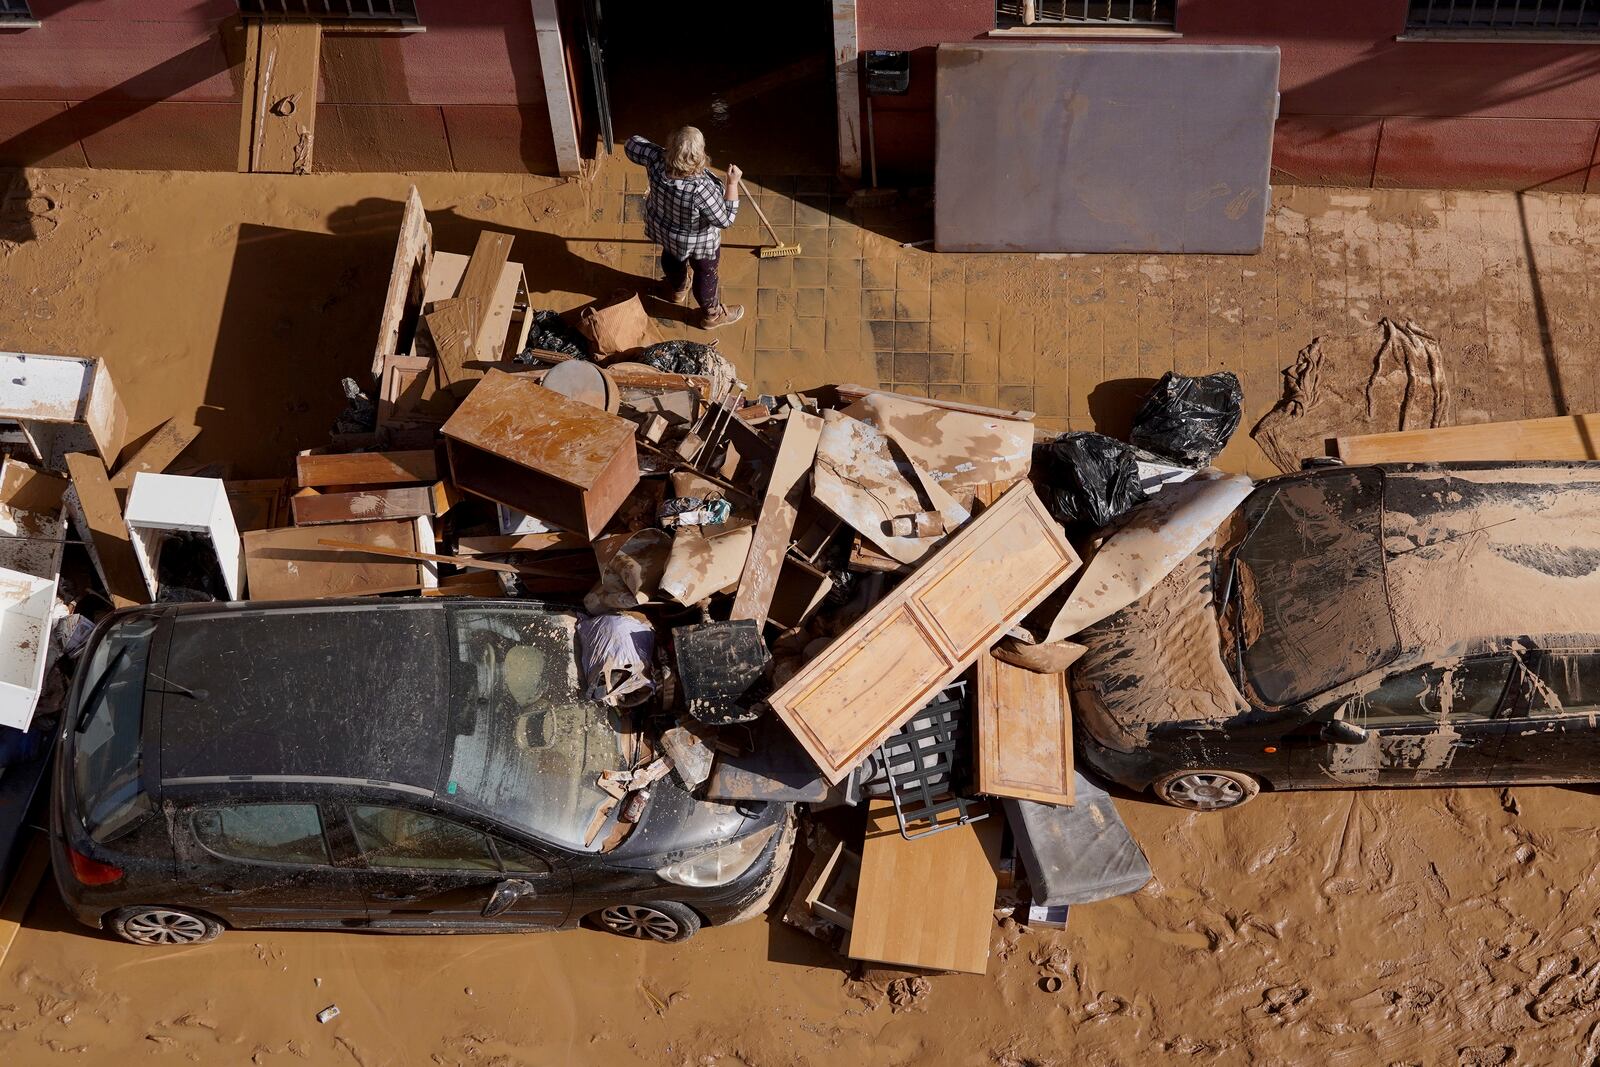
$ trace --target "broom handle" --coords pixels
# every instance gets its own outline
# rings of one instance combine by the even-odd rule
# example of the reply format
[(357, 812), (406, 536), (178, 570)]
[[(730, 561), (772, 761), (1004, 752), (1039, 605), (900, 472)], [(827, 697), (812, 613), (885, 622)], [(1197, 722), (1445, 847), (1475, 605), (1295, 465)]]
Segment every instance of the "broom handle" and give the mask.
[(749, 198), (751, 204), (763, 224), (766, 228), (774, 243), (778, 245), (782, 243), (760, 206), (753, 192)]

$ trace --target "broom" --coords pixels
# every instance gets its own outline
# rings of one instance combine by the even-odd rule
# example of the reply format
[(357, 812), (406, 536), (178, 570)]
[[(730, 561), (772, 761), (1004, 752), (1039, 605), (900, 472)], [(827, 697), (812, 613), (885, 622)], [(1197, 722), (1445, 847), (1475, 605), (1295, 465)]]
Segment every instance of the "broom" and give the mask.
[(761, 247), (758, 251), (759, 258), (770, 258), (796, 256), (800, 254), (802, 248), (797, 244), (785, 244), (780, 241), (774, 229), (761, 208), (753, 193), (749, 198), (750, 203), (775, 243), (771, 246)]

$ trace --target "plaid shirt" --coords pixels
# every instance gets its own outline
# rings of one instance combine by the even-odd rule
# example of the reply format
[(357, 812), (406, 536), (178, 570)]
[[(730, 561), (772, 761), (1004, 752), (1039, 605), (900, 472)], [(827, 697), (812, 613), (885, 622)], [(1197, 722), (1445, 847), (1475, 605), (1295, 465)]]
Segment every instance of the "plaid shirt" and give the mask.
[(636, 134), (625, 145), (627, 158), (647, 169), (650, 185), (646, 208), (646, 234), (667, 252), (681, 259), (716, 257), (720, 249), (721, 229), (731, 226), (736, 218), (739, 201), (725, 199), (725, 186), (707, 172), (691, 178), (675, 178), (668, 173), (663, 149)]

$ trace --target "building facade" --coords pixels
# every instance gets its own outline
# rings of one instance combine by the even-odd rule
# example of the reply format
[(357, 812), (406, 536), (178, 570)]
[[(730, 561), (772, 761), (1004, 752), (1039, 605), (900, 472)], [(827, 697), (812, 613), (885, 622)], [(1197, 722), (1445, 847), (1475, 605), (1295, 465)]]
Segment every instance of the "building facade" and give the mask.
[[(786, 0), (759, 13), (727, 0), (696, 0), (682, 9), (692, 17), (653, 20), (619, 0), (601, 10), (596, 0), (288, 0), (288, 6), (327, 13), (318, 90), (315, 165), (318, 170), (570, 171), (602, 142), (613, 110), (633, 129), (691, 121), (754, 155), (833, 161), (852, 175), (873, 148), (886, 181), (926, 181), (932, 169), (935, 128), (934, 53), (940, 43), (993, 39), (1024, 49), (1036, 41), (1273, 44), (1281, 50), (1281, 103), (1274, 144), (1274, 180), (1282, 183), (1577, 190), (1600, 188), (1600, 5), (1554, 0), (1348, 0), (1323, 5), (1294, 0)], [(0, 165), (233, 170), (237, 167), (246, 19), (286, 0), (0, 0)], [(856, 60), (862, 50), (905, 50), (912, 61), (907, 93), (874, 98), (870, 146)], [(755, 142), (777, 126), (791, 139), (782, 151)], [(779, 16), (795, 25), (774, 32), (770, 23)], [(660, 86), (660, 102), (636, 87)]]

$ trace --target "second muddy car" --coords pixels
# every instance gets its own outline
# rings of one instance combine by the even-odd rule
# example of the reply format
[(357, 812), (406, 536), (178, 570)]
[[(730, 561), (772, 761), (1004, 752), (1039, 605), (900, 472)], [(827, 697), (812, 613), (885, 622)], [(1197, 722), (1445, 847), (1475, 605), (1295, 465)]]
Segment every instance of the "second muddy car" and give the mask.
[(1199, 810), (1233, 807), (1268, 789), (1585, 782), (1600, 780), (1600, 463), (1477, 463), (1324, 468), (1262, 481), (1207, 540), (1137, 602), (1074, 638), (1088, 649), (1072, 672), (1080, 748), (1088, 765), (1129, 788), (1152, 791), (1168, 803)]

